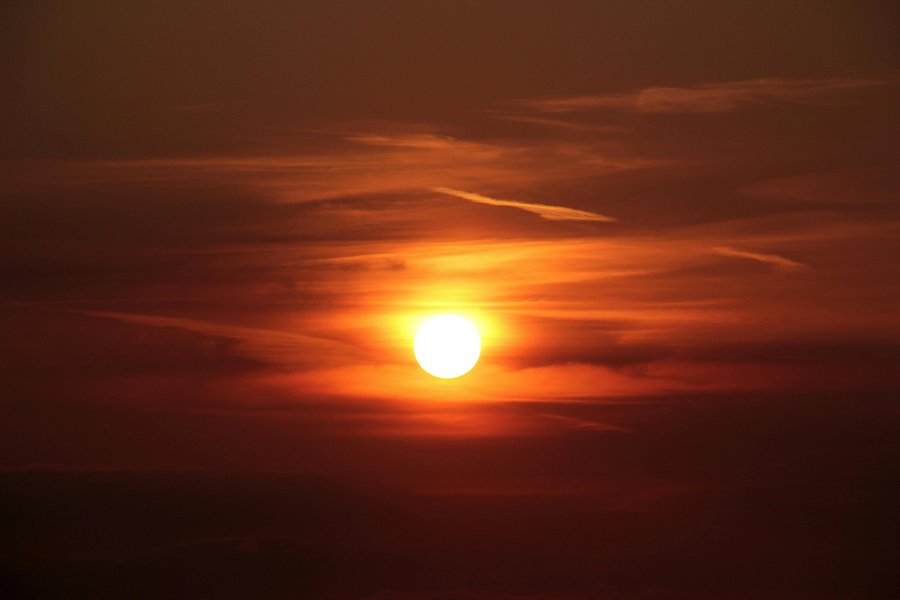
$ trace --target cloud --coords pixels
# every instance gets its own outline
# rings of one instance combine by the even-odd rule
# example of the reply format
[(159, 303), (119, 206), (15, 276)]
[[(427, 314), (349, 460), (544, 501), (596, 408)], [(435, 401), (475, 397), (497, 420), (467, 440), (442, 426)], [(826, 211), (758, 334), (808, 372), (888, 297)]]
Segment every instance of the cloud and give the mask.
[(770, 264), (781, 270), (793, 271), (804, 270), (810, 268), (806, 264), (773, 254), (766, 254), (740, 250), (725, 246), (712, 247), (712, 251), (723, 256), (748, 259), (764, 263)]
[(877, 166), (806, 173), (770, 179), (755, 183), (740, 190), (744, 195), (764, 200), (811, 204), (841, 204), (843, 210), (854, 207), (867, 207), (875, 205), (897, 205), (900, 201), (900, 170), (892, 166)]
[(616, 222), (615, 218), (587, 211), (558, 206), (497, 199), (474, 193), (443, 187), (434, 187), (433, 191), (481, 204), (514, 208), (534, 213), (545, 219), (559, 221), (579, 221)]
[(582, 180), (626, 171), (670, 166), (674, 161), (639, 156), (620, 143), (607, 140), (507, 139), (464, 139), (424, 132), (410, 132), (402, 126), (368, 130), (361, 126), (362, 132), (317, 132), (327, 137), (327, 144), (314, 141), (286, 152), (278, 148), (254, 155), (208, 156), (113, 160), (69, 160), (33, 161), (15, 165), (0, 165), (0, 176), (4, 177), (6, 189), (27, 190), (109, 188), (119, 186), (140, 186), (145, 189), (180, 189), (190, 191), (207, 188), (240, 190), (270, 201), (290, 203), (314, 202), (388, 194), (412, 195), (438, 185), (472, 190), (488, 185), (521, 187)]
[(611, 134), (621, 133), (625, 130), (621, 126), (607, 125), (598, 125), (543, 117), (523, 115), (510, 115), (498, 114), (495, 118), (506, 121), (549, 128), (559, 130), (578, 132), (604, 133)]
[(558, 422), (563, 425), (576, 429), (601, 432), (633, 432), (631, 429), (594, 420), (584, 419), (549, 413), (541, 413), (537, 415), (553, 421)]
[(606, 110), (651, 113), (719, 113), (733, 111), (743, 107), (785, 103), (815, 104), (843, 92), (882, 85), (887, 82), (876, 80), (835, 78), (812, 80), (795, 80), (769, 78), (718, 83), (711, 83), (682, 87), (650, 87), (630, 92), (530, 100), (521, 102), (525, 107), (547, 113), (563, 113), (594, 110)]
[(461, 142), (455, 138), (428, 133), (408, 134), (402, 132), (391, 134), (367, 133), (348, 134), (343, 136), (346, 140), (360, 144), (374, 146), (400, 148), (409, 148), (431, 150), (448, 150), (459, 146)]
[(333, 340), (289, 332), (239, 326), (192, 319), (106, 311), (84, 310), (69, 310), (69, 312), (101, 318), (105, 318), (143, 326), (172, 328), (199, 334), (237, 340), (238, 344), (235, 350), (246, 357), (272, 364), (296, 366), (309, 361), (313, 357), (318, 360), (325, 356), (336, 358), (346, 358), (359, 353), (357, 349), (350, 345)]

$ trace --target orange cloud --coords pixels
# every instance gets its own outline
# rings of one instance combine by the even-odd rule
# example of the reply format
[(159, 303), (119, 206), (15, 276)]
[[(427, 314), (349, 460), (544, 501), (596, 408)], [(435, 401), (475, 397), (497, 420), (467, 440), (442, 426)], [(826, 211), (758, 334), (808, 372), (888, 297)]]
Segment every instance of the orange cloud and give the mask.
[(650, 87), (631, 92), (521, 101), (520, 105), (546, 113), (562, 113), (593, 110), (613, 110), (652, 113), (712, 113), (727, 112), (748, 106), (781, 103), (816, 103), (835, 99), (839, 93), (886, 84), (878, 80), (836, 78), (797, 80), (769, 78), (721, 83), (709, 83), (686, 87)]
[(614, 222), (615, 218), (586, 211), (559, 206), (497, 199), (474, 193), (442, 187), (434, 187), (433, 191), (470, 201), (475, 203), (514, 208), (534, 213), (545, 219), (561, 221), (581, 221)]
[(332, 360), (337, 359), (348, 360), (360, 354), (359, 349), (343, 343), (328, 339), (291, 332), (239, 326), (231, 324), (224, 324), (194, 319), (92, 310), (70, 310), (69, 312), (95, 317), (115, 320), (142, 326), (172, 328), (214, 337), (228, 338), (238, 342), (235, 352), (246, 357), (277, 365), (298, 366), (309, 363), (311, 359), (321, 361), (327, 356)]
[(202, 156), (156, 159), (76, 161), (48, 161), (33, 172), (19, 168), (8, 170), (11, 181), (21, 186), (74, 185), (82, 186), (101, 185), (184, 186), (190, 188), (228, 185), (263, 193), (270, 200), (295, 203), (384, 194), (411, 194), (441, 186), (454, 189), (518, 189), (633, 170), (660, 167), (675, 162), (638, 156), (607, 141), (481, 139), (470, 140), (424, 132), (411, 133), (403, 126), (384, 126), (380, 129), (353, 133), (338, 129), (331, 133), (333, 148), (310, 147), (308, 151), (276, 152), (244, 156)]
[(804, 270), (809, 268), (808, 265), (777, 255), (760, 253), (740, 250), (725, 246), (721, 246), (712, 248), (712, 251), (723, 256), (748, 259), (773, 265), (777, 268), (784, 270)]

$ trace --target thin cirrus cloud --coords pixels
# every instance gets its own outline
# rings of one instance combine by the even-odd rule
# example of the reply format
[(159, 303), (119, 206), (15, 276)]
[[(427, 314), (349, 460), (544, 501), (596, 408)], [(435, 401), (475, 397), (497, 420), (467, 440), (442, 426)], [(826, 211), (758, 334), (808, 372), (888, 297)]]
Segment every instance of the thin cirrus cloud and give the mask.
[(598, 110), (652, 113), (723, 113), (750, 106), (768, 105), (778, 103), (815, 104), (835, 100), (840, 93), (883, 85), (886, 81), (865, 79), (847, 79), (843, 78), (795, 80), (772, 78), (704, 84), (681, 87), (649, 87), (631, 92), (526, 100), (518, 103), (526, 108), (545, 113), (565, 113)]
[(768, 179), (742, 188), (739, 192), (748, 197), (771, 201), (785, 201), (791, 203), (841, 205), (846, 210), (855, 207), (865, 207), (879, 205), (885, 206), (896, 205), (900, 199), (900, 172), (892, 166), (882, 166), (861, 167), (806, 173)]
[(152, 315), (90, 310), (71, 310), (70, 312), (93, 317), (115, 320), (135, 325), (176, 329), (208, 336), (232, 339), (237, 341), (236, 352), (248, 358), (274, 364), (295, 366), (310, 361), (310, 356), (349, 357), (359, 353), (353, 346), (333, 340), (290, 332), (216, 323), (203, 320)]
[[(191, 189), (204, 185), (227, 185), (262, 193), (265, 198), (281, 202), (296, 203), (391, 193), (415, 193), (442, 183), (456, 189), (491, 184), (520, 187), (672, 165), (674, 161), (638, 156), (628, 149), (606, 142), (538, 139), (525, 141), (462, 139), (428, 133), (409, 133), (404, 127), (384, 127), (378, 130), (359, 133), (334, 132), (332, 140), (336, 147), (326, 149), (313, 145), (290, 152), (240, 156), (205, 156), (128, 160), (58, 161), (30, 169), (0, 169), (17, 186), (77, 185), (80, 189), (92, 185), (182, 186)], [(568, 218), (578, 220), (605, 220), (572, 212)]]
[(714, 252), (723, 256), (746, 259), (773, 265), (780, 270), (791, 271), (797, 271), (809, 269), (809, 265), (777, 255), (754, 252), (741, 250), (726, 246), (718, 246), (711, 249)]
[(605, 222), (616, 222), (615, 218), (587, 211), (552, 205), (498, 199), (474, 193), (443, 187), (436, 187), (431, 189), (439, 193), (455, 197), (475, 203), (519, 209), (536, 214), (545, 219), (557, 221), (582, 221)]

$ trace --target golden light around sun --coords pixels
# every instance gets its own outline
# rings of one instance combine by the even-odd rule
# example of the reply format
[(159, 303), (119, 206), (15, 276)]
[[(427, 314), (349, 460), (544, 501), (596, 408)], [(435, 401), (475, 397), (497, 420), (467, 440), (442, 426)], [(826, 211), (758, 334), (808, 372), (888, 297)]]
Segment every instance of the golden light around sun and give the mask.
[(446, 314), (433, 317), (424, 322), (418, 330), (414, 342), (414, 353), (417, 361), (424, 371), (436, 377), (444, 379), (450, 379), (462, 376), (471, 370), (477, 362), (481, 352), (481, 338), (474, 325), (462, 316), (451, 314)]

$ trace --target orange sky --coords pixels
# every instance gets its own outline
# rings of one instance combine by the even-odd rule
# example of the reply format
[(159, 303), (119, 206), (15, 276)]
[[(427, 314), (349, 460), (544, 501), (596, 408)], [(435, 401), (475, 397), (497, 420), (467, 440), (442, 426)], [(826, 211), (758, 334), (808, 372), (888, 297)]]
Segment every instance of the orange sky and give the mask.
[[(758, 600), (888, 600), (897, 598), (900, 448), (900, 8), (895, 0), (128, 0), (6, 0), (0, 10), (0, 598), (314, 598), (318, 600)], [(426, 317), (449, 311), (467, 316), (482, 332), (482, 360), (459, 380), (437, 380), (415, 364), (412, 337)]]
[[(14, 386), (52, 403), (64, 388), (86, 403), (151, 411), (277, 412), (338, 436), (520, 436), (628, 430), (603, 414), (604, 405), (721, 393), (896, 392), (898, 320), (897, 48), (877, 4), (805, 3), (801, 12), (743, 2), (696, 13), (576, 2), (559, 11), (533, 2), (453, 4), (273, 3), (226, 9), (200, 4), (147, 4), (130, 9), (83, 2), (42, 8), (9, 7), (6, 42), (14, 58), (5, 62), (7, 132), (2, 142), (3, 322), (22, 348), (7, 351)], [(475, 371), (456, 382), (438, 382), (421, 372), (412, 360), (411, 339), (423, 317), (448, 310), (470, 316), (482, 331), (485, 351)]]

